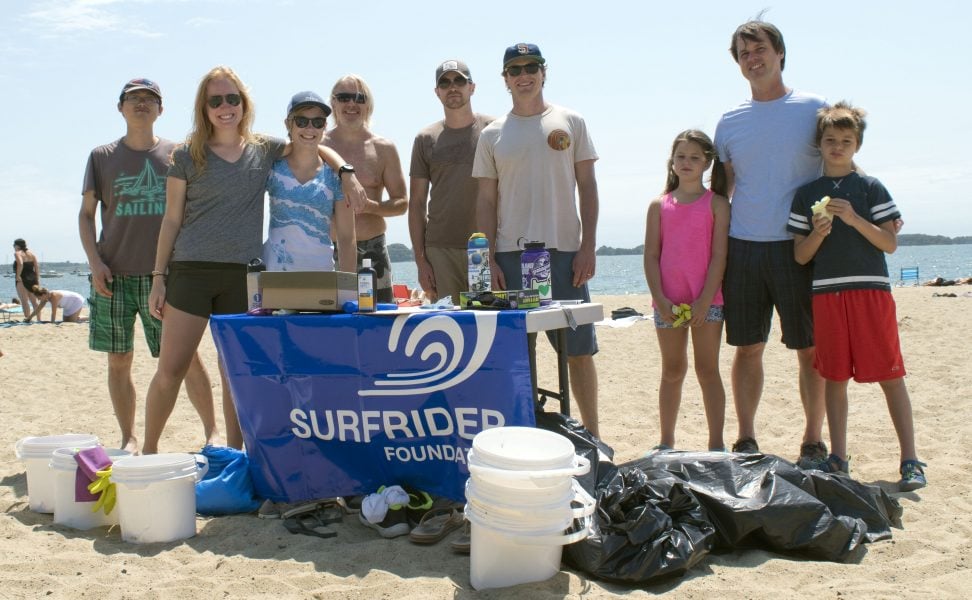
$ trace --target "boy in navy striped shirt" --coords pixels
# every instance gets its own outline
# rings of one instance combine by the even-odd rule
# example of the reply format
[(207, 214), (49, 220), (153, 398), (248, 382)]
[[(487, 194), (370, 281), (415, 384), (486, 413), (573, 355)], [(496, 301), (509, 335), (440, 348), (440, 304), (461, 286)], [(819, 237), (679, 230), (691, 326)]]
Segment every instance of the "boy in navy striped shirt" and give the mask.
[(812, 301), (816, 350), (815, 367), (826, 381), (825, 392), (827, 418), (832, 451), (823, 470), (847, 474), (849, 459), (847, 454), (848, 380), (880, 384), (899, 440), (901, 455), (899, 488), (905, 492), (926, 486), (922, 463), (917, 459), (911, 403), (903, 378), (906, 374), (900, 349), (896, 313), (885, 256), (898, 248), (895, 220), (901, 217), (888, 191), (877, 179), (858, 173), (853, 160), (862, 143), (865, 126), (864, 111), (842, 102), (818, 111), (816, 141), (823, 158), (824, 176), (796, 190), (787, 227), (794, 236), (794, 258), (801, 264), (813, 263)]

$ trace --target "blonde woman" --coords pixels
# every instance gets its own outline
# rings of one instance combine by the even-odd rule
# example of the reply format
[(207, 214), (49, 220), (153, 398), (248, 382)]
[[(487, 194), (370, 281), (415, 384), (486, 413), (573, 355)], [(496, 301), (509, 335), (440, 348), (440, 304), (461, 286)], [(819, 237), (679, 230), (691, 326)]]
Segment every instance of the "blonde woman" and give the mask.
[[(185, 145), (175, 149), (166, 184), (166, 209), (159, 237), (149, 305), (153, 315), (163, 321), (161, 347), (157, 370), (146, 398), (146, 430), (142, 453), (156, 453), (164, 425), (173, 409), (181, 383), (211, 315), (246, 312), (246, 263), (261, 256), (264, 189), (272, 164), (291, 150), (283, 139), (254, 134), (251, 129), (254, 118), (252, 96), (233, 69), (221, 65), (210, 70), (200, 81), (194, 104), (194, 125)], [(243, 441), (227, 380), (220, 360), (227, 444), (241, 449)], [(362, 191), (352, 175), (346, 182), (345, 194), (357, 207)], [(329, 151), (322, 155), (334, 169), (344, 164), (339, 155)]]

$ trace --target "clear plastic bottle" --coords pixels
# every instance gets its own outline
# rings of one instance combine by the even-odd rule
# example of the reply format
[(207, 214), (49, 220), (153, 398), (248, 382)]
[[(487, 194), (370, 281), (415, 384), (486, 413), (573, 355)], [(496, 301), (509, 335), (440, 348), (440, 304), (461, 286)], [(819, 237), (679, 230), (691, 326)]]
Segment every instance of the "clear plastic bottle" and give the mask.
[(247, 278), (248, 312), (254, 312), (262, 309), (262, 289), (260, 285), (260, 273), (266, 271), (266, 267), (261, 258), (253, 258), (247, 266)]
[(478, 232), (470, 236), (467, 246), (467, 263), (469, 292), (483, 292), (491, 290), (491, 275), (489, 257), (489, 242), (484, 233)]

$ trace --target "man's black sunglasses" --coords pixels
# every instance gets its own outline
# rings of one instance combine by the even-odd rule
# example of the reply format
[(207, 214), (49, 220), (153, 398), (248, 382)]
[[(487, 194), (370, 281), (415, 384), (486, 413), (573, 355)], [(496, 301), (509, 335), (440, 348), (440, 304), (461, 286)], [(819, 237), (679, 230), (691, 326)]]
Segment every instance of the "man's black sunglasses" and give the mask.
[(340, 93), (334, 94), (334, 99), (341, 103), (347, 103), (352, 101), (357, 104), (365, 104), (367, 101), (367, 96), (364, 94), (359, 92), (357, 93)]
[(519, 65), (507, 67), (504, 72), (507, 76), (515, 77), (520, 75), (524, 71), (528, 74), (532, 75), (538, 73), (541, 67), (537, 62), (525, 65)]

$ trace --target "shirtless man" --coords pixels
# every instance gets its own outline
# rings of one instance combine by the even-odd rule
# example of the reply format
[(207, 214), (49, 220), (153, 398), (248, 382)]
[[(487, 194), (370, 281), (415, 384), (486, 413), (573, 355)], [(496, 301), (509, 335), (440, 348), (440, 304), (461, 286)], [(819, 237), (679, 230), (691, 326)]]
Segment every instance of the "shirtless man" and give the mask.
[[(355, 216), (355, 230), (357, 242), (357, 262), (360, 269), (363, 258), (370, 258), (377, 275), (376, 296), (379, 302), (393, 302), (391, 268), (385, 240), (386, 223), (384, 218), (405, 214), (408, 204), (406, 184), (397, 149), (391, 141), (373, 133), (369, 128), (374, 102), (370, 89), (359, 75), (346, 75), (338, 80), (332, 88), (332, 102), (335, 127), (327, 132), (324, 138), (324, 145), (332, 148), (351, 164), (339, 169), (341, 175), (353, 171), (366, 192), (368, 200)], [(388, 192), (388, 198), (383, 200), (384, 190)]]

